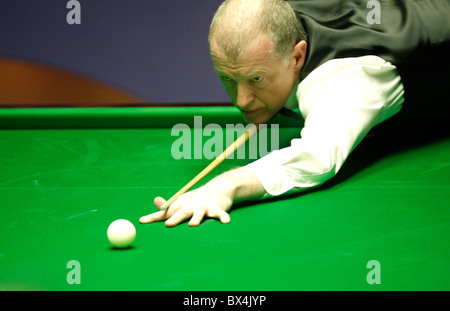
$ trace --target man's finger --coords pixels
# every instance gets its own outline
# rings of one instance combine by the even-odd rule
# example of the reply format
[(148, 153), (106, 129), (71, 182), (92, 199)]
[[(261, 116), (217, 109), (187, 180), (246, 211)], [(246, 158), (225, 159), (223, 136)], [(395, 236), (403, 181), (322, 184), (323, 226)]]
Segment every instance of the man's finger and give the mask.
[(230, 222), (230, 218), (229, 214), (218, 207), (209, 211), (208, 211), (207, 215), (208, 217), (220, 219), (221, 222), (225, 224)]
[(220, 221), (224, 224), (226, 224), (230, 223), (231, 220), (229, 214), (227, 212), (223, 211), (222, 211), (219, 216)]
[(166, 216), (165, 211), (159, 211), (142, 217), (140, 219), (140, 223), (144, 224), (153, 222), (165, 220), (166, 218)]
[[(192, 213), (186, 213), (185, 211), (181, 210), (179, 210), (165, 222), (166, 226), (171, 227), (175, 226), (181, 223), (186, 220), (192, 216)], [(163, 212), (165, 211), (160, 211)]]
[(203, 219), (206, 212), (205, 209), (201, 208), (199, 208), (195, 210), (193, 215), (190, 221), (189, 222), (189, 226), (198, 226), (201, 222)]
[(163, 206), (166, 202), (166, 200), (164, 198), (160, 197), (156, 197), (154, 200), (154, 205), (158, 208), (156, 209), (161, 210), (161, 206)]

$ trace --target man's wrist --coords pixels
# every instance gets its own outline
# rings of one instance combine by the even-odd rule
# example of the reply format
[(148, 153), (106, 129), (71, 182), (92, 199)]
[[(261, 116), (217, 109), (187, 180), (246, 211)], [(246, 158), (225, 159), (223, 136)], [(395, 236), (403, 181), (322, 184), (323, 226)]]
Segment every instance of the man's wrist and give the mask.
[(218, 176), (216, 181), (220, 183), (219, 187), (227, 192), (227, 193), (233, 201), (235, 203), (241, 201), (252, 199), (256, 199), (262, 197), (266, 193), (264, 189), (256, 175), (252, 172), (244, 167), (239, 167), (241, 168), (234, 169), (224, 173)]

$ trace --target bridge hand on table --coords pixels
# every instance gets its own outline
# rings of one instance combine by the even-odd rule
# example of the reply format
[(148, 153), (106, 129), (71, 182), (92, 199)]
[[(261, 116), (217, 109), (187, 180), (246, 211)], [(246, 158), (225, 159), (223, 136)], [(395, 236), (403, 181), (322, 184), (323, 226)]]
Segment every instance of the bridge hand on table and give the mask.
[(232, 199), (221, 195), (214, 191), (209, 191), (203, 187), (202, 187), (186, 193), (182, 195), (166, 210), (161, 210), (161, 206), (163, 206), (167, 201), (161, 197), (157, 197), (154, 199), (154, 203), (158, 211), (140, 218), (140, 223), (150, 223), (160, 221), (165, 221), (166, 226), (173, 227), (189, 219), (189, 226), (198, 226), (205, 216), (211, 218), (219, 219), (223, 223), (230, 223), (230, 216), (226, 211), (230, 209), (232, 204)]

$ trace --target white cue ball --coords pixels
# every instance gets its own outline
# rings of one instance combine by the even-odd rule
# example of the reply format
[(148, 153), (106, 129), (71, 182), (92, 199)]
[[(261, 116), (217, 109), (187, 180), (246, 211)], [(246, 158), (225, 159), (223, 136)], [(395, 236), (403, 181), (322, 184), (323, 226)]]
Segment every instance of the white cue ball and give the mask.
[(112, 245), (118, 248), (125, 248), (131, 245), (131, 243), (135, 240), (136, 234), (136, 230), (134, 226), (130, 221), (123, 219), (119, 219), (112, 222), (109, 226), (107, 230), (107, 235), (108, 239)]

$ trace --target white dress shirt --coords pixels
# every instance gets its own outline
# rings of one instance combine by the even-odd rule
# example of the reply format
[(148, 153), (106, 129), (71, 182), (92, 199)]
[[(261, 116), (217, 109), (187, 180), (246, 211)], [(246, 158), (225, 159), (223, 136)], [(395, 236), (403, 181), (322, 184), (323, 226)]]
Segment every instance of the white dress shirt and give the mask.
[(400, 77), (395, 66), (376, 56), (364, 56), (364, 57), (336, 59), (329, 61), (315, 69), (293, 90), (297, 96), (292, 96), (285, 106), (290, 109), (298, 107), (305, 121), (300, 133), (300, 138), (293, 139), (290, 146), (273, 152), (245, 166), (257, 176), (268, 194), (264, 197), (275, 196), (300, 191), (321, 185), (327, 180), (335, 176), (351, 152), (365, 136), (372, 127), (386, 120), (396, 114), (401, 109), (404, 99), (404, 88)]

